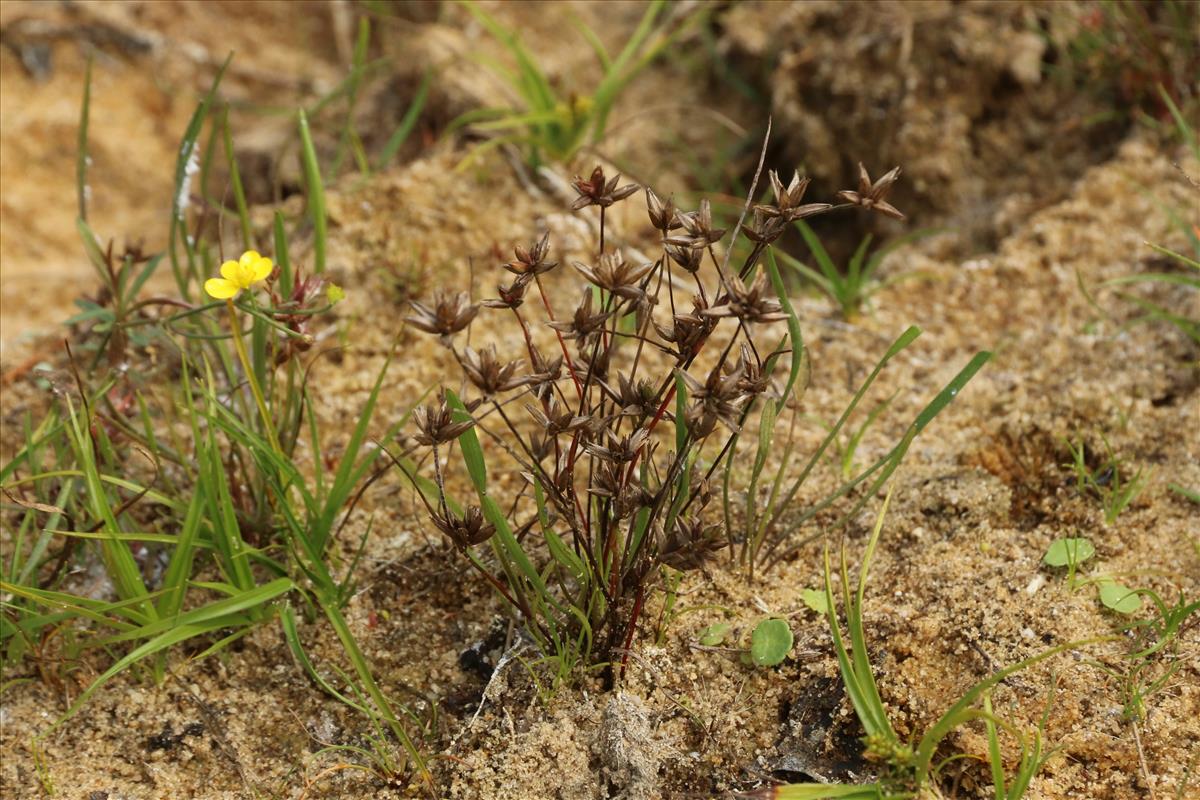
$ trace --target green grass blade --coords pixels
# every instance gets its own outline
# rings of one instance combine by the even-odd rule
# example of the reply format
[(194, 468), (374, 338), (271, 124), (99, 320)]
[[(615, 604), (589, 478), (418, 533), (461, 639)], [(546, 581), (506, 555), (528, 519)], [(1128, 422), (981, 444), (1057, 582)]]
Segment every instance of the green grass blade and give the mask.
[[(176, 165), (168, 244), (169, 257), (181, 296), (186, 300), (190, 300), (190, 276), (185, 276), (180, 263), (177, 250), (181, 229), (184, 225), (184, 205), (186, 201), (187, 185), (195, 168), (194, 159), (198, 158), (197, 148), (204, 121), (223, 75), (232, 58), (232, 52), (218, 69), (208, 93), (204, 96), (193, 114), (185, 131)], [(189, 247), (184, 236), (184, 245)]]
[(230, 179), (241, 228), (244, 250), (250, 250), (255, 249), (248, 208), (234, 147), (228, 119), (228, 107), (223, 112), (221, 118), (222, 137), (224, 146), (224, 151), (230, 172)]
[(92, 79), (93, 57), (89, 55), (86, 63), (84, 81), (84, 90), (81, 104), (80, 119), (77, 143), (76, 172), (76, 181), (78, 212), (78, 218), (84, 222), (87, 218), (87, 204), (89, 188), (87, 184), (87, 175), (90, 158), (88, 154), (88, 133)]
[(273, 227), (275, 260), (280, 270), (280, 293), (285, 298), (289, 298), (292, 294), (294, 279), (289, 255), (283, 215), (278, 209), (274, 214)]
[(821, 271), (840, 300), (842, 292), (840, 288), (845, 281), (831, 257), (812, 228), (802, 220), (796, 220), (795, 223), (811, 253), (817, 262)]
[(302, 109), (298, 114), (298, 123), (302, 147), (301, 154), (307, 192), (307, 206), (314, 228), (314, 269), (317, 274), (324, 274), (326, 262), (327, 215), (325, 205), (323, 185), (319, 165), (306, 114)]
[(377, 169), (382, 170), (389, 165), (414, 130), (426, 103), (433, 76), (433, 69), (427, 69), (423, 76), (415, 94), (399, 124), (388, 140), (380, 153), (377, 163)]

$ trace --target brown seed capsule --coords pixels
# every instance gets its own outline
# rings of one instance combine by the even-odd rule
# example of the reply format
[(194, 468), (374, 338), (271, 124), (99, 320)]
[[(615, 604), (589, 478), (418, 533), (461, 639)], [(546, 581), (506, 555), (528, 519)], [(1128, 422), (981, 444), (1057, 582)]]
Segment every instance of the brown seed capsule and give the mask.
[(904, 219), (904, 214), (885, 200), (887, 196), (900, 174), (900, 168), (896, 167), (872, 183), (864, 166), (860, 161), (859, 166), (860, 173), (858, 191), (844, 190), (838, 193), (839, 198), (868, 210), (874, 210), (896, 219)]
[(495, 532), (495, 527), (486, 521), (479, 506), (469, 506), (461, 517), (448, 510), (432, 513), (431, 518), (436, 527), (450, 539), (457, 547), (462, 548), (486, 542)]
[(704, 526), (700, 520), (692, 517), (679, 517), (676, 521), (670, 534), (664, 535), (660, 532), (658, 539), (658, 561), (681, 571), (688, 571), (701, 568), (724, 544), (717, 535), (717, 526)]
[(455, 440), (474, 425), (474, 420), (470, 418), (460, 421), (454, 421), (455, 412), (450, 408), (444, 393), (438, 405), (425, 405), (417, 408), (412, 415), (419, 432), (414, 438), (420, 445), (433, 446)]
[(547, 322), (549, 326), (562, 333), (565, 339), (578, 339), (581, 348), (584, 343), (599, 333), (602, 329), (606, 320), (611, 316), (611, 312), (593, 312), (594, 299), (593, 292), (589, 286), (584, 288), (581, 301), (570, 320)]
[(532, 276), (527, 274), (516, 277), (509, 286), (497, 286), (499, 298), (482, 301), (481, 305), (491, 308), (501, 308), (516, 309), (522, 305)]
[(550, 250), (548, 237), (547, 233), (529, 249), (519, 246), (514, 247), (515, 260), (504, 264), (503, 268), (519, 276), (532, 276), (548, 272), (557, 266), (559, 262), (549, 262), (545, 260)]
[(522, 363), (519, 359), (504, 363), (499, 360), (494, 346), (489, 346), (480, 351), (476, 351), (469, 347), (464, 348), (460, 363), (469, 380), (487, 396), (501, 393), (524, 386), (532, 380), (531, 375), (517, 375)]
[(712, 226), (711, 203), (706, 198), (701, 200), (699, 211), (677, 214), (677, 218), (681, 224), (685, 234), (668, 237), (663, 241), (668, 244), (696, 248), (703, 248), (720, 240), (725, 234), (725, 229), (717, 229)]
[(637, 265), (624, 261), (620, 252), (602, 254), (599, 264), (594, 267), (578, 262), (574, 262), (575, 269), (591, 283), (609, 292), (625, 299), (638, 300), (644, 296), (644, 292), (640, 285), (643, 279), (652, 271), (654, 264), (648, 263)]
[(466, 328), (473, 320), (478, 313), (480, 306), (470, 302), (468, 293), (464, 292), (452, 293), (440, 291), (435, 295), (433, 308), (413, 300), (411, 304), (416, 313), (407, 317), (405, 321), (424, 332), (441, 335), (445, 341), (449, 336)]
[(628, 197), (637, 191), (639, 187), (634, 184), (616, 188), (621, 175), (614, 176), (611, 180), (607, 180), (602, 168), (598, 165), (591, 174), (590, 178), (586, 179), (576, 176), (572, 183), (573, 188), (581, 195), (572, 205), (572, 210), (578, 210), (590, 205), (596, 205), (605, 208)]
[(738, 275), (730, 277), (726, 284), (726, 292), (713, 307), (701, 312), (704, 316), (715, 317), (735, 317), (746, 323), (767, 323), (786, 320), (787, 316), (778, 300), (771, 296), (767, 286), (766, 274), (760, 271), (757, 277), (748, 288)]
[(766, 217), (780, 217), (786, 223), (827, 210), (832, 205), (825, 203), (814, 203), (802, 205), (801, 201), (810, 182), (809, 177), (801, 178), (798, 172), (794, 172), (791, 182), (785, 187), (776, 172), (772, 170), (769, 176), (776, 202), (772, 204), (755, 205), (755, 211)]
[(678, 229), (682, 224), (677, 217), (677, 210), (673, 202), (673, 197), (664, 202), (659, 197), (653, 190), (647, 187), (645, 191), (647, 202), (648, 215), (653, 226), (665, 235), (671, 230)]

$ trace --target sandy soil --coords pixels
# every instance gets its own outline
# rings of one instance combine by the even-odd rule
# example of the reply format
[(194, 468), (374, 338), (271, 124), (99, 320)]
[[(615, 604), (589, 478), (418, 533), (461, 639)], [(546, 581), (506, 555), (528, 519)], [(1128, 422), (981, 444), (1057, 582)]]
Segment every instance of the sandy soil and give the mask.
[[(813, 361), (813, 384), (799, 413), (832, 420), (890, 339), (914, 322), (926, 332), (883, 376), (876, 397), (898, 396), (862, 444), (863, 461), (886, 450), (931, 393), (978, 349), (994, 349), (996, 358), (916, 444), (900, 474), (867, 599), (867, 630), (884, 698), (900, 735), (918, 735), (971, 684), (1001, 667), (1060, 643), (1107, 634), (1119, 623), (1086, 587), (1074, 591), (1038, 561), (1051, 539), (1086, 534), (1099, 553), (1090, 567), (1170, 596), (1197, 597), (1200, 569), (1195, 507), (1166, 489), (1167, 482), (1200, 487), (1197, 348), (1169, 326), (1119, 326), (1130, 310), (1107, 294), (1099, 299), (1118, 319), (1101, 319), (1076, 285), (1164, 267), (1143, 242), (1181, 245), (1162, 207), (1195, 208), (1196, 194), (1172, 163), (1184, 157), (1136, 134), (1090, 167), (1064, 168), (1037, 201), (1011, 217), (989, 215), (996, 244), (984, 252), (971, 225), (896, 253), (886, 269), (923, 273), (882, 290), (871, 313), (848, 325), (834, 319), (821, 298), (797, 296)], [(447, 551), (400, 480), (389, 476), (374, 488), (347, 527), (346, 555), (371, 517), (374, 533), (347, 613), (387, 692), (426, 720), (440, 798), (608, 798), (709, 797), (803, 775), (834, 778), (867, 770), (856, 745), (857, 724), (842, 692), (825, 622), (801, 603), (800, 589), (819, 586), (819, 545), (800, 547), (751, 582), (723, 563), (685, 577), (672, 618), (643, 627), (624, 681), (607, 694), (590, 678), (543, 699), (514, 658), (489, 678), (460, 656), (472, 646), (499, 664), (508, 634), (499, 603)], [(363, 721), (318, 691), (293, 662), (276, 627), (266, 626), (220, 657), (191, 662), (180, 652), (162, 686), (133, 673), (114, 681), (67, 724), (40, 741), (40, 763), (30, 742), (106, 663), (98, 655), (66, 668), (16, 667), (0, 701), (0, 782), (7, 797), (41, 797), (46, 780), (64, 797), (402, 797), (411, 792), (336, 766), (339, 758), (316, 752), (327, 744), (363, 744)], [(349, 295), (323, 336), (354, 345), (319, 368), (320, 414), (331, 425), (354, 419), (395, 337), (404, 353), (386, 379), (378, 430), (398, 418), (420, 391), (452, 374), (445, 351), (399, 324), (407, 300), (445, 282), (489, 296), (506, 249), (548, 230), (561, 261), (585, 257), (595, 246), (587, 212), (572, 214), (561, 197), (520, 179), (498, 154), (456, 174), (463, 152), (442, 144), (404, 167), (330, 190), (330, 264)], [(1003, 683), (993, 699), (1002, 715), (1030, 731), (1051, 697), (1047, 742), (1058, 749), (1030, 788), (1029, 798), (1126, 798), (1190, 796), (1200, 748), (1200, 632), (1193, 625), (1182, 638), (1176, 675), (1148, 701), (1149, 713), (1136, 728), (1121, 717), (1122, 688), (1094, 664), (1120, 665), (1128, 643), (1095, 644), (1041, 664)], [(5, 149), (4, 296), (10, 297), (9, 265), (81, 262), (70, 235), (71, 158), (42, 177), (44, 193), (61, 196), (64, 222), (37, 228), (28, 214), (35, 183), (14, 168)], [(1081, 436), (1097, 447), (1102, 433), (1131, 463), (1153, 469), (1148, 490), (1112, 525), (1105, 525), (1095, 500), (1075, 493), (1060, 437)], [(798, 644), (776, 670), (751, 669), (733, 653), (696, 646), (698, 632), (711, 622), (731, 621), (740, 640), (765, 613), (787, 614)], [(137, 230), (167, 207), (172, 141), (190, 107), (163, 118), (162, 169), (146, 164), (145, 194), (109, 189), (113, 229)], [(947, 768), (946, 790), (959, 797), (985, 797), (987, 776), (979, 763), (964, 760)], [(656, 252), (639, 198), (615, 210), (628, 247)], [(314, 623), (302, 633), (322, 671), (341, 661), (334, 634)], [(57, 125), (65, 141), (73, 136), (78, 64), (56, 77), (65, 100)], [(7, 410), (45, 402), (36, 386), (18, 375), (5, 390)], [(966, 728), (951, 737), (944, 752), (987, 753), (982, 728)], [(53, 319), (4, 307), (5, 339)], [(837, 485), (833, 465), (820, 469), (798, 499), (798, 509)], [(565, 306), (578, 291), (575, 277), (561, 270), (550, 275), (553, 298)], [(684, 188), (671, 165), (645, 168), (661, 193)], [(906, 210), (919, 226), (946, 211), (914, 194)], [(865, 513), (843, 537), (854, 563), (871, 520)], [(1164, 289), (1158, 299), (1200, 317), (1200, 298)], [(26, 250), (9, 215), (26, 220), (39, 248)], [(510, 334), (485, 316), (473, 336), (485, 339)], [(463, 33), (436, 27), (429, 38), (461, 48)], [(818, 427), (800, 424), (801, 454), (821, 438)], [(796, 542), (833, 521), (825, 516), (790, 534)], [(97, 137), (124, 131), (118, 118), (94, 127)], [(2, 57), (7, 95), (15, 64), (7, 51)], [(994, 198), (971, 183), (993, 209), (1021, 191)], [(679, 102), (704, 95), (700, 75)], [(663, 595), (655, 595), (646, 620), (659, 620)], [(62, 59), (79, 58), (73, 44), (57, 44)], [(4, 147), (15, 138), (6, 105)], [(1183, 172), (1200, 175), (1200, 165), (1181, 160)], [(783, 150), (798, 146), (785, 129)], [(293, 76), (285, 61), (269, 69)]]

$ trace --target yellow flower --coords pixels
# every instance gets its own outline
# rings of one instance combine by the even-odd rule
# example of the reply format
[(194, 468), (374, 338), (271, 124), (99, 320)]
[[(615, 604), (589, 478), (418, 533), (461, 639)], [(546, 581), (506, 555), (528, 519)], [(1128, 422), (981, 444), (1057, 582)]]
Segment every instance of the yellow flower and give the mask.
[(262, 281), (271, 274), (273, 267), (271, 259), (262, 256), (256, 251), (248, 250), (236, 261), (225, 261), (220, 268), (221, 278), (208, 279), (205, 283), (205, 290), (210, 296), (220, 299), (230, 299), (236, 296), (241, 290), (248, 289), (255, 283)]

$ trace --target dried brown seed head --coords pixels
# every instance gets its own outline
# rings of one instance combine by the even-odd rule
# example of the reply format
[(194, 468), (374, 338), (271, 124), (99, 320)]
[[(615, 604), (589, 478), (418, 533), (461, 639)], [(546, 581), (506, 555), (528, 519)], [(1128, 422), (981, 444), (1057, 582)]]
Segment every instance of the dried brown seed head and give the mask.
[(652, 270), (655, 264), (647, 263), (638, 266), (626, 261), (619, 252), (602, 254), (599, 264), (594, 267), (578, 262), (573, 263), (574, 268), (591, 283), (617, 296), (631, 300), (639, 300), (645, 295), (640, 283)]
[(587, 443), (583, 446), (589, 453), (601, 460), (616, 464), (622, 464), (633, 460), (646, 443), (649, 437), (649, 431), (643, 427), (621, 438), (605, 428), (604, 434), (608, 442), (607, 447), (594, 443)]
[(717, 535), (718, 527), (703, 525), (698, 518), (690, 517), (678, 517), (669, 535), (658, 535), (658, 561), (681, 571), (698, 570), (716, 554), (724, 545)]
[(530, 273), (516, 277), (507, 288), (501, 285), (497, 286), (498, 298), (481, 301), (481, 305), (491, 308), (501, 308), (516, 309), (522, 305), (532, 277)]
[(686, 314), (676, 314), (672, 320), (672, 326), (668, 328), (660, 325), (654, 320), (654, 326), (659, 336), (674, 346), (676, 355), (681, 361), (694, 354), (699, 347), (716, 326), (718, 320), (704, 315), (709, 306), (697, 295), (693, 300), (693, 312)]
[(581, 348), (588, 341), (601, 331), (607, 319), (611, 316), (611, 312), (594, 312), (593, 292), (590, 287), (584, 287), (581, 301), (570, 320), (547, 322), (548, 325), (563, 334), (564, 338), (577, 339)]
[(653, 226), (665, 235), (671, 230), (678, 229), (682, 224), (677, 217), (677, 209), (674, 204), (672, 196), (664, 202), (651, 188), (647, 187), (645, 191), (646, 195), (648, 215)]
[(540, 400), (544, 400), (552, 395), (554, 383), (561, 377), (563, 360), (562, 354), (550, 359), (543, 356), (537, 348), (533, 347), (531, 351), (531, 363), (532, 373), (530, 383), (531, 393)]
[(839, 198), (868, 210), (874, 210), (896, 219), (904, 219), (904, 214), (885, 200), (900, 174), (900, 167), (895, 167), (872, 183), (864, 165), (860, 161), (859, 166), (860, 173), (858, 191), (844, 190), (838, 193)]
[(414, 438), (417, 443), (426, 446), (434, 446), (455, 440), (474, 425), (474, 420), (469, 418), (459, 421), (455, 421), (455, 413), (450, 407), (444, 394), (437, 405), (429, 404), (419, 407), (412, 413), (418, 432)]
[(746, 323), (767, 323), (786, 320), (787, 316), (779, 302), (772, 295), (772, 290), (768, 290), (766, 274), (760, 271), (755, 279), (748, 288), (738, 275), (730, 277), (726, 284), (726, 292), (713, 307), (701, 312), (704, 316), (715, 317), (735, 317)]
[(711, 433), (717, 420), (736, 433), (740, 431), (739, 417), (746, 398), (739, 385), (745, 373), (739, 368), (729, 370), (713, 367), (703, 384), (683, 370), (675, 369), (677, 373), (687, 386), (691, 401), (685, 419), (694, 438), (700, 439)]
[(713, 227), (710, 201), (706, 198), (701, 200), (699, 210), (692, 212), (676, 214), (685, 235), (668, 236), (663, 242), (673, 245), (697, 248), (703, 248), (720, 240), (725, 234), (725, 229), (718, 229)]
[(433, 307), (414, 301), (410, 302), (416, 313), (405, 318), (406, 322), (425, 332), (441, 335), (445, 341), (453, 334), (465, 329), (473, 320), (478, 313), (480, 306), (470, 302), (468, 293), (464, 292), (452, 293), (439, 290), (435, 296)]
[(501, 393), (527, 385), (534, 377), (518, 374), (523, 362), (519, 359), (504, 363), (499, 360), (493, 344), (478, 352), (469, 347), (465, 348), (460, 360), (460, 364), (468, 378), (486, 397)]
[(545, 409), (533, 404), (526, 404), (526, 408), (547, 437), (554, 437), (564, 433), (572, 432), (586, 426), (590, 419), (586, 416), (576, 416), (569, 408), (565, 408), (557, 399), (552, 397), (547, 403)]
[(572, 210), (579, 210), (590, 205), (596, 205), (605, 208), (628, 197), (637, 191), (639, 187), (635, 184), (631, 184), (618, 188), (619, 174), (607, 181), (602, 167), (596, 166), (588, 180), (577, 176), (572, 182), (573, 188), (581, 195), (572, 205)]
[(558, 262), (550, 262), (546, 260), (550, 250), (548, 238), (549, 234), (545, 234), (542, 238), (528, 249), (518, 245), (514, 247), (515, 260), (502, 265), (504, 269), (519, 276), (533, 276), (547, 272), (558, 266)]
[(596, 496), (608, 498), (612, 501), (612, 512), (617, 519), (627, 519), (639, 510), (650, 505), (652, 498), (642, 485), (635, 480), (629, 480), (629, 470), (619, 464), (602, 463), (596, 473), (589, 488), (590, 493)]
[(677, 264), (690, 273), (694, 274), (700, 269), (705, 249), (673, 244), (666, 244), (665, 249), (668, 256)]
[(755, 212), (769, 218), (774, 217), (780, 218), (786, 223), (827, 210), (832, 206), (826, 203), (813, 203), (801, 205), (801, 201), (810, 182), (809, 177), (801, 178), (798, 172), (794, 172), (791, 182), (785, 187), (776, 172), (771, 171), (769, 175), (775, 199), (775, 204), (761, 204), (755, 206)]
[(615, 398), (623, 415), (647, 418), (652, 417), (657, 413), (659, 404), (657, 386), (648, 379), (636, 379), (632, 376), (619, 375), (618, 380), (619, 391)]
[(433, 522), (438, 529), (449, 538), (454, 545), (461, 549), (486, 542), (495, 532), (495, 527), (486, 521), (479, 506), (469, 506), (461, 517), (446, 509), (442, 512), (434, 512), (431, 516)]

